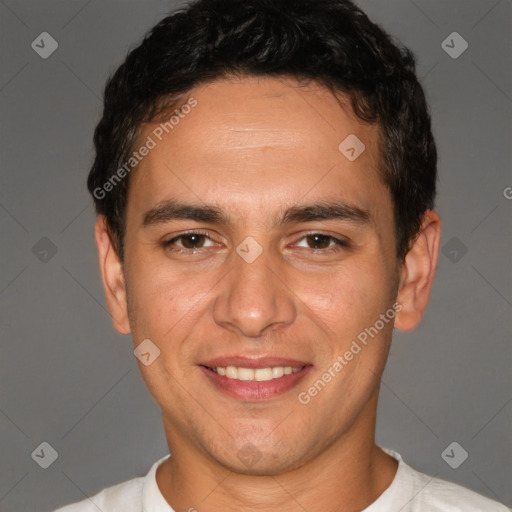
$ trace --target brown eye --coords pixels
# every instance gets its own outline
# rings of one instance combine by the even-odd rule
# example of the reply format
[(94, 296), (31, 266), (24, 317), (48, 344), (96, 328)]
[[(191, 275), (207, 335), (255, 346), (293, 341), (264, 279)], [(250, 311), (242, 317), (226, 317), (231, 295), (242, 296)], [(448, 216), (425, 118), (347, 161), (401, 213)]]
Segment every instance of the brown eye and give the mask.
[(191, 234), (183, 235), (174, 240), (181, 239), (182, 247), (189, 249), (195, 249), (203, 247), (205, 240), (205, 235), (194, 233)]
[(344, 248), (348, 249), (351, 247), (349, 242), (324, 233), (314, 232), (302, 237), (299, 242), (295, 244), (297, 247), (301, 247), (306, 249), (310, 249), (318, 254), (323, 253), (335, 252)]
[(191, 232), (187, 233), (184, 233), (169, 240), (162, 243), (162, 245), (166, 250), (170, 250), (176, 252), (182, 252), (186, 250), (191, 251), (211, 247), (213, 246), (213, 242), (208, 235), (198, 232)]
[(330, 243), (333, 238), (327, 235), (317, 234), (311, 234), (306, 237), (306, 239), (311, 248), (318, 249), (324, 249), (329, 247)]

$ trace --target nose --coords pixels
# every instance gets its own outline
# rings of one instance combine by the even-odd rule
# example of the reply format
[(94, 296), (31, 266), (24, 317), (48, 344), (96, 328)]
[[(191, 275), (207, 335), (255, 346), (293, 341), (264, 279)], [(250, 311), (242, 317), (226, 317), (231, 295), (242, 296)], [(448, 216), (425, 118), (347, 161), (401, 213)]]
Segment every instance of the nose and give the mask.
[(256, 338), (260, 337), (271, 331), (284, 327), (293, 323), (296, 317), (296, 307), (293, 300), (293, 293), (285, 284), (282, 271), (279, 271), (278, 264), (267, 255), (268, 251), (264, 251), (255, 261), (249, 263), (235, 254), (232, 268), (222, 283), (219, 293), (214, 302), (213, 311), (214, 321), (221, 326), (245, 337)]

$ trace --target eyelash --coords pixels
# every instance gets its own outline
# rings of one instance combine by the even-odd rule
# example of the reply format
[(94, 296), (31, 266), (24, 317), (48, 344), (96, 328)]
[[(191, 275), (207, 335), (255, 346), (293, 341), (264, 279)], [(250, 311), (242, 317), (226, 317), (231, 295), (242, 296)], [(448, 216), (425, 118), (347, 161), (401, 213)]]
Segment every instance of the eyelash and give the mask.
[[(328, 238), (330, 242), (334, 242), (336, 245), (323, 249), (308, 248), (315, 254), (321, 253), (323, 254), (340, 251), (341, 250), (351, 248), (351, 245), (345, 241), (324, 233), (316, 231), (311, 231), (302, 236), (299, 241), (305, 240), (308, 236), (317, 235), (323, 236)], [(189, 253), (199, 251), (204, 248), (200, 247), (195, 249), (179, 248), (177, 249), (172, 247), (172, 244), (181, 239), (191, 235), (201, 235), (213, 241), (208, 235), (208, 233), (201, 230), (195, 230), (183, 233), (169, 240), (162, 242), (162, 246), (167, 250), (177, 253)]]

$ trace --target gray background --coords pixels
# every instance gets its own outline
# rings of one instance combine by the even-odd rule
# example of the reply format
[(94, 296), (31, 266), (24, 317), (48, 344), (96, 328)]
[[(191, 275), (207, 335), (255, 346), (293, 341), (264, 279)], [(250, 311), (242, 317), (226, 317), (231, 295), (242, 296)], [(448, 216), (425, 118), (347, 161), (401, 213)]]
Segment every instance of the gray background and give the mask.
[[(116, 334), (106, 311), (93, 242), (93, 209), (84, 184), (92, 158), (92, 132), (99, 118), (103, 83), (127, 52), (176, 3), (167, 1), (39, 1), (1, 0), (0, 5), (1, 66), (0, 87), (1, 148), (0, 223), (2, 238), (0, 286), (1, 338), (0, 373), (0, 511), (46, 511), (97, 492), (102, 488), (145, 473), (153, 462), (167, 452), (160, 413), (139, 376), (130, 338)], [(431, 106), (440, 156), (438, 209), (444, 219), (443, 249), (429, 309), (420, 328), (410, 333), (397, 332), (383, 382), (378, 421), (377, 442), (400, 452), (407, 462), (425, 472), (455, 481), (512, 506), (512, 383), (510, 337), (511, 329), (511, 202), (503, 193), (511, 185), (511, 0), (363, 1), (359, 4), (377, 21), (414, 50)], [(30, 46), (42, 31), (49, 32), (60, 45), (55, 53), (43, 60)], [(47, 469), (42, 469), (30, 455), (45, 440), (58, 452), (58, 459)], [(458, 469), (452, 469), (440, 455), (455, 440), (470, 454)], [(455, 30), (469, 43), (469, 48), (455, 60), (440, 45)]]

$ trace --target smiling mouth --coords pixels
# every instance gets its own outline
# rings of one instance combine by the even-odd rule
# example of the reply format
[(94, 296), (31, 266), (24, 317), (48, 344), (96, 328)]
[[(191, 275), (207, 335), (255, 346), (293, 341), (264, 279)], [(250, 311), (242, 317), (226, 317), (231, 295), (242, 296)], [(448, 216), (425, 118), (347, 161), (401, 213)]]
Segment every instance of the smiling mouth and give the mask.
[(294, 367), (290, 366), (280, 366), (256, 368), (250, 368), (231, 366), (224, 367), (220, 366), (215, 367), (203, 366), (205, 368), (229, 379), (241, 381), (255, 381), (260, 382), (269, 381), (282, 378), (284, 376), (301, 371), (305, 366)]
[(233, 398), (247, 402), (258, 402), (276, 399), (295, 388), (313, 369), (313, 365), (309, 364), (304, 366), (272, 366), (251, 368), (230, 366), (221, 367), (215, 366), (199, 365), (200, 369), (215, 389)]

